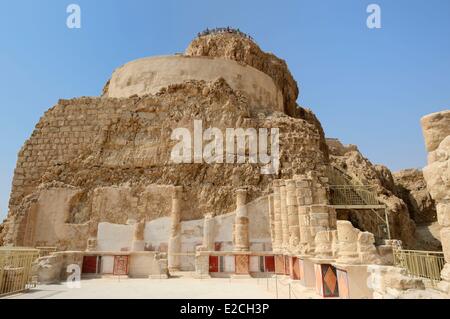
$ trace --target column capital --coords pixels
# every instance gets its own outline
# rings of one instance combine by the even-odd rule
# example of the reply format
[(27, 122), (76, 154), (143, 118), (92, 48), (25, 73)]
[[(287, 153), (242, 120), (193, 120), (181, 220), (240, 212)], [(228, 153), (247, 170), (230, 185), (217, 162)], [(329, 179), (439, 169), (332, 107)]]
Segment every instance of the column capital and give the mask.
[(248, 188), (246, 187), (239, 187), (241, 188), (237, 188), (235, 191), (235, 194), (247, 194), (248, 192)]

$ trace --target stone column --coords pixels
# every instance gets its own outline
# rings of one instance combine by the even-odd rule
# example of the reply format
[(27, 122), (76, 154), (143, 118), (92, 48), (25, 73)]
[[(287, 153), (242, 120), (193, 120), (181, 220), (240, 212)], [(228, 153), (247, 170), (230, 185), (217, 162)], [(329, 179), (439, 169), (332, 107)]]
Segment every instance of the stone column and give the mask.
[(421, 123), (426, 146), (428, 153), (428, 164), (423, 170), (424, 178), (427, 184), (427, 188), (436, 203), (438, 222), (442, 228), (440, 232), (443, 251), (446, 264), (445, 264), (441, 274), (443, 281), (439, 284), (439, 288), (450, 295), (450, 185), (449, 181), (450, 171), (450, 109), (445, 111), (429, 114), (421, 119)]
[(143, 221), (134, 224), (134, 234), (132, 244), (132, 251), (144, 251), (145, 249), (144, 235), (145, 225), (145, 220), (141, 220)]
[(172, 209), (171, 216), (172, 220), (170, 237), (168, 245), (168, 265), (169, 271), (179, 271), (181, 267), (180, 256), (175, 254), (181, 253), (181, 207), (183, 187), (181, 186), (174, 186), (172, 196)]
[(242, 188), (236, 191), (236, 212), (234, 228), (234, 241), (235, 245), (234, 250), (237, 251), (249, 251), (249, 222), (247, 208), (246, 204), (247, 196), (247, 190)]
[(97, 244), (98, 244), (97, 240), (98, 230), (98, 224), (99, 222), (97, 218), (95, 218), (89, 222), (88, 230), (88, 234), (87, 247), (86, 251), (95, 251), (97, 248)]
[(213, 213), (207, 213), (204, 218), (203, 237), (203, 249), (207, 251), (214, 251), (214, 243), (215, 245), (214, 236), (214, 220)]
[(280, 203), (281, 213), (282, 235), (282, 245), (281, 247), (283, 252), (286, 252), (289, 242), (289, 232), (288, 215), (286, 201), (286, 187), (285, 182), (284, 180), (280, 180)]
[(274, 216), (274, 230), (273, 249), (274, 253), (281, 253), (282, 239), (282, 233), (281, 210), (280, 187), (280, 180), (273, 180), (273, 194)]
[(268, 197), (269, 218), (270, 233), (271, 237), (272, 247), (275, 239), (274, 220), (274, 205), (273, 194), (270, 194)]
[(300, 238), (299, 229), (299, 219), (297, 199), (296, 184), (295, 180), (291, 179), (286, 181), (286, 199), (288, 216), (289, 236), (289, 243), (288, 248), (289, 252), (294, 253), (298, 251), (299, 245), (299, 236)]
[(299, 221), (300, 244), (302, 253), (307, 253), (311, 250), (310, 248), (313, 244), (314, 239), (311, 235), (310, 228), (310, 207), (312, 203), (311, 182), (305, 175), (295, 175), (297, 194), (297, 198)]

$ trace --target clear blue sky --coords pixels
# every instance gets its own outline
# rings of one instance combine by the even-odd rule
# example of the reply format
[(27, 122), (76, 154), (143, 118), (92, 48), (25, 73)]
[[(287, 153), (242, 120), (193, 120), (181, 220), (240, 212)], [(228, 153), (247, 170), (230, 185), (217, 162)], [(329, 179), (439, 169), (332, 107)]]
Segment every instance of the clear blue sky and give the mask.
[[(84, 96), (97, 96), (114, 69), (128, 61), (141, 57), (182, 52), (199, 30), (210, 27), (231, 25), (251, 34), (265, 51), (270, 51), (286, 60), (301, 89), (299, 103), (312, 109), (322, 122), (327, 136), (340, 138), (344, 143), (357, 144), (362, 152), (374, 163), (383, 163), (393, 170), (412, 167), (422, 168), (427, 161), (419, 122), (420, 117), (428, 113), (450, 108), (450, 0), (371, 0), (250, 1), (234, 0), (209, 1), (79, 0), (2, 0), (0, 14), (0, 132), (1, 146), (0, 169), (0, 219), (6, 215), (12, 175), (18, 151), (44, 112), (61, 98)], [(66, 27), (66, 7), (72, 3), (80, 4), (82, 11), (82, 29), (72, 31)], [(382, 30), (371, 30), (366, 27), (366, 7), (371, 3), (380, 4), (382, 11)]]

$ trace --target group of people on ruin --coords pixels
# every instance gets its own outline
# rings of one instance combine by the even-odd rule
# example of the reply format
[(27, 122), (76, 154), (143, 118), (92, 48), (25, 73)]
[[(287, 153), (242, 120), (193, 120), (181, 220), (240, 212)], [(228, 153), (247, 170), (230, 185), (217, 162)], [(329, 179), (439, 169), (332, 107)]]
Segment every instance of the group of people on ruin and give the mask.
[(240, 30), (239, 28), (237, 29), (232, 28), (228, 26), (229, 27), (221, 28), (217, 28), (211, 29), (207, 28), (207, 29), (201, 32), (199, 32), (197, 36), (200, 37), (212, 34), (216, 34), (227, 33), (236, 34), (251, 40), (252, 41), (254, 41), (253, 37), (241, 31)]

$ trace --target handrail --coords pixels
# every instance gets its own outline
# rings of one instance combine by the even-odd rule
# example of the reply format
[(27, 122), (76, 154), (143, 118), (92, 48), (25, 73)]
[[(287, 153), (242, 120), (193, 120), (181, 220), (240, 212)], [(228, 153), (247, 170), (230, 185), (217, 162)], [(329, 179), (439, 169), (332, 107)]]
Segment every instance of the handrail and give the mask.
[(20, 292), (29, 288), (32, 284), (31, 280), (32, 274), (32, 264), (38, 257), (39, 253), (37, 249), (24, 248), (0, 247), (0, 296)]
[(393, 252), (394, 258), (394, 265), (401, 268), (405, 269), (409, 276), (429, 279), (433, 286), (439, 281), (441, 280), (441, 272), (445, 265), (445, 261), (443, 252), (431, 251), (424, 251), (406, 250), (395, 248)]
[(370, 205), (379, 205), (379, 202), (376, 196), (374, 190), (374, 186), (358, 185), (329, 185), (330, 193), (330, 199), (332, 205), (363, 205), (361, 206)]
[(54, 252), (57, 252), (57, 247), (37, 247), (35, 248), (39, 250), (39, 257), (45, 257), (50, 255)]

